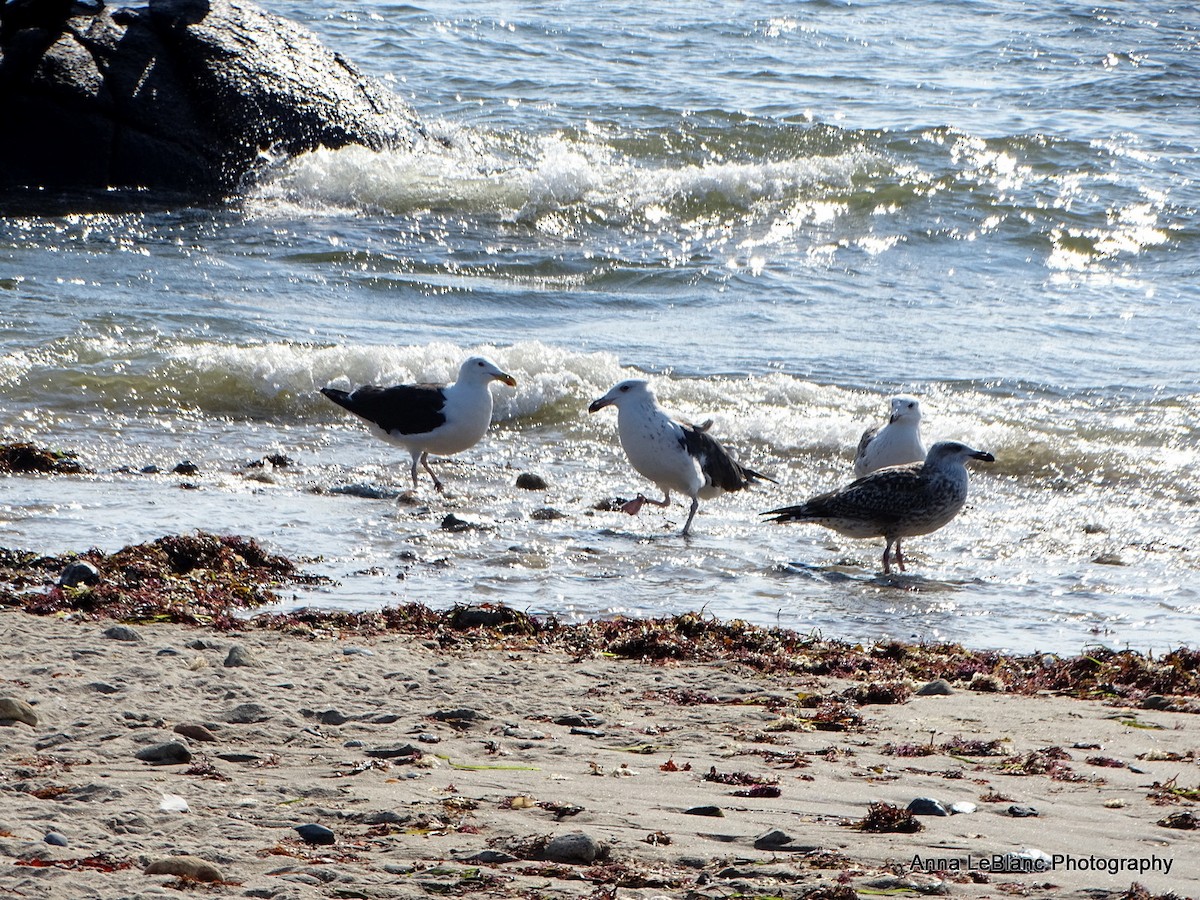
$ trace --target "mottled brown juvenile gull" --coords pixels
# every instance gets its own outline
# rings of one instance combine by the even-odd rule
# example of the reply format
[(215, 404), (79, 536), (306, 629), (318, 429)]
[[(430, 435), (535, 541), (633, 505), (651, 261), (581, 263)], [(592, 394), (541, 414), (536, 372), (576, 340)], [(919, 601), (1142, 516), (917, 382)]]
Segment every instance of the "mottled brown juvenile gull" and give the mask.
[(967, 460), (995, 461), (992, 454), (974, 449), (960, 442), (947, 441), (934, 444), (923, 462), (882, 469), (839, 489), (814, 497), (803, 504), (772, 510), (762, 514), (776, 517), (772, 521), (780, 523), (795, 522), (820, 524), (848, 537), (862, 539), (882, 536), (886, 542), (882, 560), (884, 573), (890, 574), (889, 552), (895, 544), (897, 562), (901, 571), (905, 570), (900, 539), (930, 533), (949, 523), (963, 509), (968, 491)]
[(614, 404), (618, 411), (618, 431), (621, 443), (633, 468), (664, 491), (663, 501), (650, 499), (641, 494), (621, 508), (630, 515), (636, 515), (646, 501), (661, 508), (669, 506), (672, 489), (691, 497), (691, 507), (682, 534), (688, 535), (701, 498), (707, 499), (728, 492), (742, 490), (758, 480), (775, 481), (738, 463), (722, 445), (707, 433), (712, 421), (697, 425), (674, 418), (661, 408), (648, 382), (640, 379), (630, 379), (619, 383), (589, 406), (589, 414)]
[(856, 450), (854, 465), (855, 476), (859, 478), (885, 467), (921, 462), (926, 458), (927, 452), (920, 435), (921, 408), (918, 400), (910, 396), (897, 396), (890, 399), (890, 416), (886, 425), (869, 427), (862, 435)]
[(423, 466), (430, 476), (437, 491), (442, 492), (443, 486), (429, 465), (428, 454), (447, 455), (461, 452), (475, 445), (483, 436), (491, 420), (493, 403), (488, 385), (495, 379), (514, 387), (516, 380), (484, 357), (471, 357), (461, 365), (457, 381), (450, 385), (426, 384), (406, 384), (387, 387), (364, 385), (349, 392), (327, 387), (320, 390), (324, 396), (367, 421), (372, 432), (382, 439), (405, 448), (412, 456), (411, 474), (414, 488), (417, 484), (418, 465)]

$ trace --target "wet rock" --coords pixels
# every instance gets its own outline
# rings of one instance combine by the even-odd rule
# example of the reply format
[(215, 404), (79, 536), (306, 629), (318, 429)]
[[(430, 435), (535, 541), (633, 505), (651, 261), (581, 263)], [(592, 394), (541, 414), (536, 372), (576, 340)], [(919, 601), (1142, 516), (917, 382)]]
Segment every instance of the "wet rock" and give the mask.
[(188, 763), (193, 758), (190, 750), (180, 742), (168, 742), (148, 747), (135, 753), (136, 759), (156, 765), (176, 765)]
[(226, 880), (220, 869), (211, 863), (198, 857), (187, 855), (182, 855), (151, 861), (144, 870), (145, 875), (168, 875), (205, 883), (221, 883)]
[(565, 513), (551, 507), (544, 507), (534, 510), (530, 515), (531, 519), (537, 521), (552, 521), (562, 519), (567, 517)]
[(101, 578), (100, 572), (92, 563), (84, 561), (75, 561), (64, 568), (58, 580), (59, 586), (73, 588), (81, 586), (90, 586), (98, 584)]
[(362, 483), (339, 485), (328, 488), (328, 493), (355, 497), (363, 499), (385, 500), (401, 498), (405, 495), (393, 488)]
[(333, 845), (336, 841), (336, 837), (333, 831), (326, 827), (315, 823), (298, 826), (294, 829), (306, 843), (317, 845)]
[(1007, 812), (1008, 815), (1016, 818), (1035, 817), (1039, 815), (1037, 809), (1031, 806), (1014, 804), (1008, 807)]
[(719, 807), (712, 805), (704, 805), (689, 808), (684, 810), (684, 814), (689, 815), (711, 817), (724, 817), (724, 813)]
[(253, 652), (244, 646), (239, 644), (235, 644), (230, 649), (223, 664), (226, 667), (259, 667), (259, 661)]
[(258, 703), (242, 703), (225, 714), (225, 721), (232, 724), (251, 724), (269, 720), (272, 716), (271, 711)]
[(36, 728), (38, 723), (38, 717), (32, 706), (27, 702), (18, 698), (4, 697), (0, 699), (0, 723), (7, 722), (20, 722)]
[(177, 464), (172, 470), (173, 474), (188, 476), (198, 475), (200, 471), (197, 465), (188, 460), (186, 460)]
[(69, 843), (67, 837), (56, 831), (49, 831), (44, 837), (44, 842), (54, 846), (66, 847)]
[(203, 742), (219, 742), (220, 739), (206, 726), (196, 723), (179, 723), (174, 727), (173, 731), (192, 740)]
[(590, 865), (598, 859), (602, 859), (607, 855), (608, 849), (604, 843), (583, 832), (573, 832), (550, 839), (544, 848), (542, 856), (546, 861), (574, 864)]
[(942, 803), (936, 799), (925, 797), (914, 798), (907, 806), (907, 811), (914, 815), (927, 816), (949, 816), (950, 814)]
[(123, 625), (116, 625), (106, 629), (102, 634), (109, 639), (125, 642), (140, 642), (144, 640), (139, 632), (129, 626)]
[(519, 474), (516, 480), (516, 487), (523, 490), (536, 491), (545, 490), (549, 487), (546, 481), (542, 476), (529, 472), (524, 472)]
[(443, 519), (440, 524), (440, 529), (454, 533), (459, 533), (474, 530), (486, 530), (485, 526), (462, 519), (452, 513), (448, 513)]
[(948, 681), (942, 678), (938, 678), (925, 684), (915, 692), (916, 696), (947, 696), (954, 693), (954, 689)]

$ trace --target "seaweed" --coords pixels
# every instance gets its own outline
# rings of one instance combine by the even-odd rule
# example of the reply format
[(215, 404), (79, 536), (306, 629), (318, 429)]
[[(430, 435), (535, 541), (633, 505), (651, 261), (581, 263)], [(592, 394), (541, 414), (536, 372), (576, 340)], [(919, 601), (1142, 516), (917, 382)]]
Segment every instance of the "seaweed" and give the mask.
[(885, 802), (875, 802), (870, 804), (866, 815), (863, 819), (848, 824), (857, 830), (872, 833), (917, 833), (925, 828), (910, 811)]
[(70, 451), (56, 451), (43, 448), (27, 442), (0, 443), (0, 473), (77, 474), (83, 474), (88, 471), (78, 460), (78, 454)]

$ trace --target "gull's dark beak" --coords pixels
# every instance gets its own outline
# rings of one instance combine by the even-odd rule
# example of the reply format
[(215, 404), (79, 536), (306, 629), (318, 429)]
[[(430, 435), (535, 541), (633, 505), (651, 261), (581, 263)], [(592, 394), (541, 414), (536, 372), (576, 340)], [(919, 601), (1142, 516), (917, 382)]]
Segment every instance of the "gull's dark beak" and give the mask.
[(978, 451), (973, 453), (971, 458), (987, 462), (994, 462), (995, 458), (991, 453), (984, 451)]
[(589, 405), (588, 410), (589, 413), (594, 413), (612, 404), (613, 401), (607, 397), (603, 397), (594, 401)]

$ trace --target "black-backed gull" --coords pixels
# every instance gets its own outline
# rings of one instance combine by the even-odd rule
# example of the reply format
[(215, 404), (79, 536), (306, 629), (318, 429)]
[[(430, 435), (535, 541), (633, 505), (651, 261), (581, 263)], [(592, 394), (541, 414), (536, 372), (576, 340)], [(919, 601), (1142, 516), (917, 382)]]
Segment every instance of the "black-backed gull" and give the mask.
[(641, 494), (621, 508), (634, 516), (646, 502), (665, 508), (670, 505), (670, 492), (674, 490), (691, 497), (691, 507), (682, 534), (688, 535), (701, 498), (708, 499), (726, 492), (741, 490), (758, 480), (775, 481), (738, 463), (721, 444), (707, 433), (711, 420), (698, 426), (672, 417), (660, 407), (648, 381), (632, 378), (616, 385), (602, 397), (590, 404), (588, 411), (594, 413), (610, 405), (617, 406), (619, 439), (633, 468), (665, 492), (662, 501), (648, 498)]
[(859, 478), (885, 467), (921, 462), (926, 458), (927, 452), (920, 435), (921, 408), (918, 399), (908, 396), (897, 396), (890, 399), (890, 418), (883, 427), (873, 426), (864, 432), (857, 447), (854, 463), (855, 476)]
[(449, 455), (469, 449), (482, 438), (491, 421), (493, 405), (489, 385), (494, 379), (515, 387), (516, 380), (487, 358), (476, 356), (468, 359), (461, 365), (456, 382), (449, 385), (427, 384), (406, 384), (387, 387), (363, 385), (349, 392), (327, 387), (320, 392), (332, 401), (367, 421), (372, 432), (384, 440), (405, 448), (412, 456), (411, 481), (417, 486), (418, 464), (428, 472), (437, 491), (443, 491), (443, 486), (429, 465), (428, 454)]
[(802, 504), (764, 512), (780, 523), (796, 522), (820, 524), (850, 538), (884, 537), (883, 571), (890, 575), (889, 555), (893, 544), (896, 549), (895, 557), (901, 571), (905, 570), (900, 539), (931, 533), (949, 523), (962, 509), (967, 497), (969, 480), (966, 462), (971, 459), (994, 462), (993, 455), (954, 441), (934, 443), (923, 462), (883, 469), (836, 490), (814, 497)]

